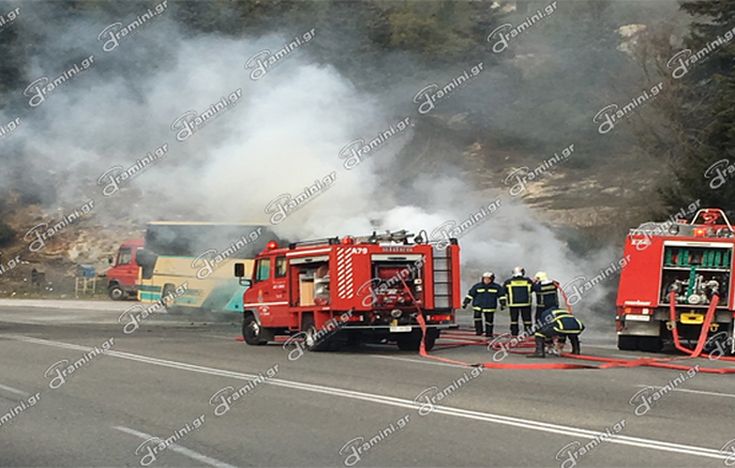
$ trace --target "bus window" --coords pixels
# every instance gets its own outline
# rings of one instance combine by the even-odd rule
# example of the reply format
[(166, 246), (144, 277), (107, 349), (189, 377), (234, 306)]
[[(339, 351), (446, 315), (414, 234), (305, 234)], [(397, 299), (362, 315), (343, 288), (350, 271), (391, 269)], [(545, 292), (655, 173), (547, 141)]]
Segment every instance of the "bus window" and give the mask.
[(271, 258), (264, 258), (257, 261), (256, 270), (256, 275), (255, 282), (263, 281), (269, 279), (270, 275), (270, 264)]
[(275, 277), (278, 278), (282, 278), (286, 276), (287, 272), (287, 262), (285, 256), (281, 256), (276, 258)]

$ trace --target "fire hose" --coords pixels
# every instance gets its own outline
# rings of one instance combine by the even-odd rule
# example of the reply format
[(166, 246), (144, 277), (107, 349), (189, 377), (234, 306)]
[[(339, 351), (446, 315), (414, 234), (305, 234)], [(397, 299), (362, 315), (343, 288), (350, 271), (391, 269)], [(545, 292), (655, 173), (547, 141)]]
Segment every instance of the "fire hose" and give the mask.
[[(712, 354), (703, 353), (708, 331), (714, 319), (716, 307), (720, 299), (718, 294), (713, 294), (704, 323), (702, 324), (702, 328), (696, 349), (692, 350), (682, 345), (677, 325), (676, 304), (676, 294), (673, 290), (669, 296), (669, 300), (670, 320), (672, 324), (672, 333), (674, 345), (676, 349), (691, 357), (699, 357), (702, 355), (709, 358)], [(723, 356), (716, 358), (728, 361), (735, 361), (735, 358)]]
[[(681, 345), (676, 324), (676, 316), (675, 303), (670, 300), (671, 319), (674, 324), (672, 332), (676, 348), (688, 355), (683, 358), (645, 358), (631, 359), (611, 358), (589, 355), (578, 355), (563, 353), (562, 357), (601, 363), (597, 365), (565, 363), (531, 363), (525, 364), (515, 363), (489, 362), (473, 363), (431, 355), (426, 350), (427, 327), (422, 310), (405, 281), (401, 278), (404, 287), (411, 298), (417, 310), (416, 318), (422, 333), (422, 337), (419, 347), (419, 354), (424, 358), (444, 363), (467, 367), (480, 367), (488, 369), (523, 370), (560, 370), (626, 368), (643, 366), (685, 371), (690, 370), (691, 366), (676, 364), (671, 361), (686, 359), (694, 359), (700, 357), (703, 351), (708, 331), (714, 319), (720, 296), (714, 295), (712, 299), (703, 323), (697, 347), (693, 351)], [(504, 348), (504, 343), (489, 343), (485, 340), (466, 338), (467, 343), (461, 343), (455, 346), (451, 345), (442, 348), (476, 345), (482, 345), (498, 350)], [(698, 371), (703, 373), (722, 374), (735, 374), (735, 368), (705, 368), (700, 367)], [(506, 348), (507, 353), (524, 354), (512, 348), (525, 347), (528, 343), (528, 339), (518, 342), (516, 346)], [(565, 292), (555, 283), (561, 292), (570, 314), (572, 309)], [(722, 358), (729, 361), (735, 361), (731, 358)]]

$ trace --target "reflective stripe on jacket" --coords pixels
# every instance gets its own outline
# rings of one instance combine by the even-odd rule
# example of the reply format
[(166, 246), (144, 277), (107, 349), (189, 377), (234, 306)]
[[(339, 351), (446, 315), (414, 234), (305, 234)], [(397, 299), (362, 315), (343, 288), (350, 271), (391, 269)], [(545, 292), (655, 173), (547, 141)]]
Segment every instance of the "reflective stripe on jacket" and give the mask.
[(531, 305), (531, 292), (533, 283), (529, 278), (523, 277), (519, 277), (517, 278), (511, 278), (505, 281), (504, 286), (507, 292), (508, 304), (509, 307), (522, 307)]
[(551, 282), (552, 283), (538, 283), (534, 284), (532, 289), (536, 296), (536, 304), (539, 309), (543, 310), (549, 308), (559, 309), (559, 301), (558, 288), (555, 283)]
[(505, 295), (504, 287), (494, 282), (489, 284), (481, 282), (474, 285), (468, 293), (467, 298), (472, 300), (473, 310), (477, 312), (495, 312), (498, 307), (499, 299)]
[(575, 316), (571, 314), (566, 310), (562, 309), (548, 309), (543, 312), (539, 318), (540, 322), (545, 325), (539, 331), (541, 334), (545, 335), (552, 331), (557, 334), (571, 335), (572, 334), (579, 334), (584, 331), (585, 328), (583, 323)]

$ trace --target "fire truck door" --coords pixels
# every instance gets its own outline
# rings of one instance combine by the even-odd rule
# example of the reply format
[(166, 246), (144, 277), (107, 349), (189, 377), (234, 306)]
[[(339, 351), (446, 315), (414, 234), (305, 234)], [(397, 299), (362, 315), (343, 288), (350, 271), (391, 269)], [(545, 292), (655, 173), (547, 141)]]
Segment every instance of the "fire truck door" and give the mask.
[(272, 285), (272, 299), (276, 306), (284, 307), (288, 305), (288, 294), (287, 290), (288, 272), (288, 262), (286, 256), (280, 256), (275, 259), (274, 274)]
[(273, 264), (274, 262), (272, 257), (264, 257), (256, 260), (255, 267), (254, 281), (251, 287), (255, 294), (255, 300), (251, 303), (244, 304), (246, 309), (250, 308), (256, 310), (259, 318), (263, 326), (269, 326), (271, 321), (271, 308), (273, 307), (275, 300), (274, 285), (272, 280), (274, 272)]

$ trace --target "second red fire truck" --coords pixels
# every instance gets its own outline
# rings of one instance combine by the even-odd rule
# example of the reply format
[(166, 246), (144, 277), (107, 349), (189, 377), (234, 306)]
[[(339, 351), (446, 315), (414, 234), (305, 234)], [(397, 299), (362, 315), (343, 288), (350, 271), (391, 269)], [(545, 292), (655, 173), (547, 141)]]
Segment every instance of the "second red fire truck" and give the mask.
[(244, 295), (243, 337), (250, 346), (264, 344), (280, 335), (303, 337), (303, 346), (309, 350), (334, 349), (349, 341), (396, 342), (401, 350), (418, 350), (423, 336), (421, 318), (426, 328), (426, 350), (432, 348), (442, 329), (455, 328), (455, 312), (461, 305), (459, 247), (455, 239), (439, 242), (428, 242), (425, 235), (416, 236), (400, 231), (357, 237), (328, 238), (279, 246), (273, 241), (256, 257), (252, 278), (244, 279), (244, 264), (235, 264), (235, 275), (249, 286)]
[[(700, 209), (689, 222), (679, 220), (662, 223), (649, 223), (629, 232), (625, 247), (625, 265), (621, 273), (617, 302), (617, 315), (618, 349), (660, 352), (666, 342), (671, 341), (676, 333), (692, 349), (702, 337), (706, 337), (706, 350), (733, 353), (735, 349), (733, 340), (735, 309), (733, 294), (733, 249), (735, 245), (735, 230), (721, 209)], [(714, 308), (709, 330), (702, 330), (706, 314)]]

